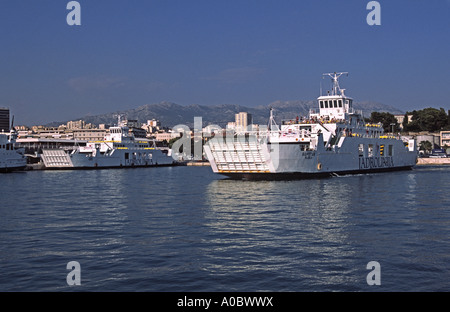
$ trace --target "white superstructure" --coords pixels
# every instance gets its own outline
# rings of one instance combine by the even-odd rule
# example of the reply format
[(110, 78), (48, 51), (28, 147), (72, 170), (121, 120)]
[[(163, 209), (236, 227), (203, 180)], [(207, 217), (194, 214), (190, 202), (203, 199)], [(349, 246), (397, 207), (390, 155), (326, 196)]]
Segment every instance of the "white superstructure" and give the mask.
[(153, 140), (141, 138), (135, 138), (133, 134), (129, 132), (128, 126), (120, 125), (120, 118), (119, 120), (119, 126), (111, 127), (109, 132), (103, 141), (88, 142), (85, 146), (79, 146), (69, 153), (62, 149), (44, 149), (41, 157), (46, 168), (69, 169), (82, 169), (134, 167), (161, 166), (174, 164), (174, 160), (171, 156), (171, 149), (158, 148)]
[(9, 132), (0, 132), (0, 172), (9, 172), (18, 170), (22, 170), (26, 167), (27, 161), (26, 157), (24, 155), (24, 149), (18, 149), (15, 145), (17, 137), (17, 132), (13, 129)]
[(416, 164), (418, 154), (415, 140), (409, 140), (405, 142), (398, 136), (384, 134), (381, 124), (370, 124), (365, 122), (361, 113), (354, 110), (352, 105), (353, 99), (344, 94), (345, 89), (340, 88), (338, 78), (345, 73), (323, 74), (332, 78), (333, 88), (327, 95), (318, 97), (318, 109), (310, 111), (308, 118), (298, 118), (281, 122), (281, 127), (276, 124), (271, 110), (270, 121), (266, 131), (237, 133), (229, 137), (213, 137), (205, 147), (205, 151), (214, 172), (226, 175), (233, 178), (256, 179), (271, 179), (302, 178), (366, 172), (389, 171), (393, 170), (410, 169)]

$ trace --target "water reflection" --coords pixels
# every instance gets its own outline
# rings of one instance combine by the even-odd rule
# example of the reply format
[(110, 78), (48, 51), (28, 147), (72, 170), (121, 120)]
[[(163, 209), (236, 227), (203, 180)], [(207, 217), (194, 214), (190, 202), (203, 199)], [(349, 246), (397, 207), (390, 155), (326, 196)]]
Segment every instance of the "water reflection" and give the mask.
[[(245, 181), (219, 180), (211, 182), (206, 193), (210, 211), (206, 217), (209, 221), (208, 226), (212, 236), (212, 244), (215, 248), (211, 254), (210, 264), (207, 269), (216, 274), (264, 274), (275, 280), (282, 279), (287, 283), (292, 282), (311, 285), (318, 284), (342, 285), (353, 278), (348, 275), (353, 269), (339, 265), (341, 259), (351, 259), (355, 251), (348, 245), (347, 224), (348, 204), (352, 193), (345, 183), (341, 183), (336, 179), (296, 181), (285, 182), (275, 181)], [(271, 283), (255, 286), (262, 290)]]
[(413, 290), (448, 289), (449, 256), (447, 252), (450, 223), (450, 201), (445, 186), (450, 184), (450, 169), (423, 169), (400, 173), (362, 175), (316, 180), (281, 182), (261, 182), (222, 180), (207, 168), (186, 167), (133, 170), (30, 172), (20, 177), (4, 176), (11, 183), (5, 183), (0, 222), (0, 288), (7, 290), (44, 290), (67, 289), (65, 264), (70, 261), (80, 261), (82, 268), (82, 290), (143, 291), (297, 291), (368, 290), (366, 265), (370, 261), (380, 261), (383, 273), (382, 290)]

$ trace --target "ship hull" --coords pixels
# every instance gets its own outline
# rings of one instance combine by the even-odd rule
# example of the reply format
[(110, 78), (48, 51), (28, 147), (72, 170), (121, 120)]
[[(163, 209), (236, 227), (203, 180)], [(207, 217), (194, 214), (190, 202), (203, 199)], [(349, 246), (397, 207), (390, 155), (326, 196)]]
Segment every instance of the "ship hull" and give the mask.
[[(264, 140), (253, 139), (237, 140), (226, 143), (211, 140), (205, 150), (214, 172), (228, 177), (232, 179), (259, 180), (290, 180), (322, 178), (343, 175), (385, 172), (404, 170), (409, 170), (415, 166), (417, 159), (417, 152), (404, 146), (401, 140), (392, 139), (360, 138), (348, 137), (342, 139), (335, 148), (326, 149), (321, 141), (316, 150), (303, 151), (298, 143), (286, 144), (271, 144)], [(366, 146), (365, 150), (358, 152), (359, 146)], [(380, 145), (387, 150), (380, 152)], [(368, 146), (374, 149), (369, 154)]]
[(177, 166), (176, 162), (169, 164), (159, 164), (137, 165), (132, 165), (126, 166), (122, 165), (100, 166), (90, 166), (58, 167), (45, 167), (46, 170), (96, 170), (117, 169), (129, 169), (136, 168), (134, 169), (143, 168), (162, 167), (166, 167)]
[(15, 135), (13, 132), (6, 134), (2, 132), (0, 135), (0, 173), (6, 173), (16, 171), (20, 171), (25, 169), (27, 164), (27, 160), (24, 154), (24, 149), (19, 149), (14, 147), (15, 143)]
[(21, 166), (9, 167), (0, 167), (0, 173), (9, 173), (18, 171), (22, 171), (25, 170), (26, 166), (27, 165), (19, 165)]
[(150, 153), (151, 157), (134, 156), (133, 154), (138, 154), (142, 151), (137, 152), (120, 150), (115, 150), (112, 155), (103, 155), (99, 153), (94, 156), (87, 154), (76, 152), (72, 154), (68, 154), (62, 150), (44, 150), (41, 156), (45, 165), (45, 169), (64, 170), (70, 170), (79, 169), (86, 170), (124, 168), (137, 168), (167, 166), (171, 166), (175, 164), (173, 158), (159, 150), (154, 150)]
[(220, 174), (225, 176), (232, 180), (244, 180), (255, 181), (259, 180), (266, 181), (284, 181), (314, 179), (320, 179), (340, 176), (351, 175), (364, 174), (377, 173), (399, 171), (412, 170), (414, 166), (401, 166), (403, 167), (380, 168), (376, 169), (360, 170), (353, 170), (330, 172), (318, 172), (314, 173), (294, 172), (272, 173), (262, 173), (230, 172), (220, 172)]
[(80, 154), (76, 154), (72, 155), (71, 160), (74, 168), (79, 169), (97, 169), (101, 168), (105, 169), (110, 168), (132, 168), (145, 167), (164, 166), (168, 166), (173, 164), (173, 160), (171, 157), (167, 156), (162, 153), (152, 153), (153, 159), (126, 159), (123, 155), (111, 156), (85, 157), (87, 156)]
[(4, 159), (0, 159), (0, 172), (3, 173), (7, 173), (15, 171), (20, 171), (25, 169), (26, 167), (26, 158), (21, 154), (15, 152), (17, 151), (14, 151), (7, 155), (2, 155), (0, 156)]

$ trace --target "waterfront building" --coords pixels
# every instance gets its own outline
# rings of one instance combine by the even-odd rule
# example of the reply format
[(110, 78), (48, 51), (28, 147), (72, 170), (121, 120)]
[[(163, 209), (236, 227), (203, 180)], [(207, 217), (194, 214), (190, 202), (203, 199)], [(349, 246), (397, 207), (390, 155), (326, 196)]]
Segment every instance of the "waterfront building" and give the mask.
[(103, 141), (107, 133), (107, 131), (103, 129), (76, 129), (71, 131), (73, 131), (73, 139), (75, 140), (90, 141)]
[(99, 124), (98, 129), (102, 130), (106, 130), (110, 128), (110, 125), (104, 124)]
[[(405, 115), (399, 114), (398, 115), (394, 115), (394, 116), (397, 120), (398, 126), (400, 130), (403, 130), (403, 124), (405, 117)], [(412, 114), (408, 114), (410, 115), (407, 115), (408, 119), (407, 123), (410, 123), (412, 120), (413, 115)]]
[(161, 131), (161, 123), (159, 120), (153, 119), (151, 120), (147, 120), (147, 123), (143, 124), (141, 128), (145, 130), (147, 133), (147, 137), (151, 136), (151, 134), (158, 132), (160, 129)]
[(431, 143), (432, 149), (437, 148), (439, 148), (441, 145), (441, 141), (439, 133), (421, 132), (414, 136), (416, 140), (419, 147), (422, 142), (427, 142), (427, 141)]
[(143, 129), (141, 123), (137, 120), (126, 119), (124, 120), (119, 121), (119, 126), (121, 127), (125, 127), (129, 129), (129, 133), (134, 135), (135, 138), (145, 138), (147, 137), (147, 133), (146, 129)]
[(83, 120), (79, 120), (77, 121), (71, 121), (67, 122), (66, 127), (66, 129), (70, 130), (77, 129), (84, 129), (85, 127), (85, 121)]
[(10, 130), (10, 123), (9, 125), (10, 119), (10, 112), (9, 108), (1, 108), (0, 106), (0, 132), (4, 131), (5, 132), (9, 132)]
[(252, 115), (246, 112), (240, 112), (237, 114), (235, 114), (235, 122), (236, 130), (240, 131), (244, 131), (249, 129), (253, 122)]
[(210, 136), (213, 134), (219, 134), (223, 133), (224, 129), (223, 130), (220, 126), (214, 125), (209, 125), (205, 127), (202, 130), (203, 135)]
[(450, 130), (445, 130), (447, 131), (441, 131), (440, 134), (440, 144), (441, 148), (450, 148)]
[(46, 138), (51, 139), (72, 139), (73, 137), (73, 133), (65, 130), (66, 129), (60, 129), (59, 127), (55, 127), (33, 126), (32, 129), (32, 133), (29, 135), (36, 138), (42, 138), (42, 139)]
[(233, 130), (236, 128), (236, 122), (228, 122), (226, 128), (226, 129)]
[(159, 142), (167, 141), (168, 142), (172, 139), (177, 138), (181, 136), (180, 132), (169, 132), (161, 131), (155, 134), (155, 140)]
[(153, 119), (152, 120), (148, 120), (147, 123), (148, 126), (152, 127), (157, 128), (159, 129), (161, 126), (161, 122), (159, 120)]

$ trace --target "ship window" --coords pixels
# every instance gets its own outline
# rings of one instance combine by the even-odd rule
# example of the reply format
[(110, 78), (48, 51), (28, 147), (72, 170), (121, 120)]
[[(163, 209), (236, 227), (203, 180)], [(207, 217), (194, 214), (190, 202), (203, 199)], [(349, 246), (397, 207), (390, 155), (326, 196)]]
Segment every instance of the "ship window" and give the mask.
[(337, 100), (332, 101), (334, 102), (334, 108), (337, 108)]
[(343, 107), (342, 100), (338, 100), (340, 101), (337, 103), (339, 103), (339, 107), (342, 108)]
[(329, 108), (332, 108), (333, 107), (332, 100), (329, 100), (328, 102)]
[(368, 147), (368, 157), (373, 157), (373, 144), (369, 144)]
[(364, 146), (363, 144), (359, 144), (358, 148), (359, 156), (359, 157), (363, 157), (364, 153)]
[(328, 108), (328, 101), (324, 101), (324, 107), (327, 108)]
[(389, 145), (388, 148), (388, 156), (393, 156), (393, 145)]
[(324, 106), (323, 101), (320, 101), (320, 108), (324, 108)]

